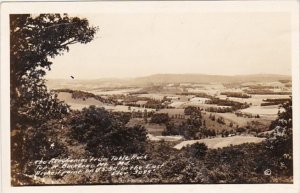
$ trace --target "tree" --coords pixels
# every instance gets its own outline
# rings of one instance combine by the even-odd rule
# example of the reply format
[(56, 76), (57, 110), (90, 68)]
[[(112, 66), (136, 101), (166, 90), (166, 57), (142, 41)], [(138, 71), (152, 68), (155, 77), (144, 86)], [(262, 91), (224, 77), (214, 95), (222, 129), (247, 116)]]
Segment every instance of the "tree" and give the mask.
[(201, 119), (202, 115), (201, 117), (201, 111), (198, 106), (198, 109), (197, 107), (189, 106), (184, 109), (184, 114), (186, 115), (190, 115), (199, 116)]
[(56, 97), (47, 92), (44, 77), (47, 70), (51, 70), (51, 59), (58, 55), (62, 55), (65, 51), (69, 52), (69, 45), (77, 43), (81, 43), (85, 44), (89, 42), (93, 39), (97, 29), (96, 27), (90, 27), (87, 19), (81, 19), (77, 17), (70, 17), (66, 14), (41, 14), (37, 16), (33, 16), (29, 14), (11, 14), (10, 18), (10, 79), (11, 83), (10, 87), (11, 103), (11, 130), (17, 129), (17, 124), (23, 125), (32, 123), (36, 125), (41, 124), (45, 121), (54, 118), (58, 118), (62, 114), (66, 113), (68, 109), (66, 105), (58, 101)]
[(217, 120), (217, 122), (221, 124), (225, 124), (224, 118), (222, 117), (218, 117)]
[(137, 153), (142, 153), (145, 151), (145, 147), (147, 138), (147, 133), (145, 128), (141, 126), (137, 125), (133, 127), (127, 127), (122, 117), (117, 114), (110, 113), (103, 108), (97, 108), (94, 106), (90, 106), (89, 108), (85, 108), (80, 112), (75, 112), (73, 116), (70, 120), (71, 132), (71, 137), (86, 145), (87, 150), (95, 156), (102, 156), (121, 155)]
[(293, 174), (293, 136), (292, 105), (292, 100), (290, 97), (290, 100), (280, 106), (285, 110), (283, 111), (278, 113), (278, 118), (270, 124), (270, 129), (274, 129), (274, 137), (267, 140), (266, 145), (267, 152), (272, 156), (276, 158), (275, 166), (277, 166), (278, 172), (282, 172), (286, 175), (292, 176)]
[(17, 143), (12, 143), (11, 151), (12, 157), (12, 184), (16, 185), (25, 184), (30, 184), (34, 183), (32, 178), (29, 178), (29, 176), (33, 175), (35, 172), (36, 165), (29, 163), (35, 160), (49, 160), (53, 158), (58, 157), (62, 155), (66, 155), (67, 149), (62, 142), (58, 139), (56, 131), (61, 127), (60, 123), (53, 121), (54, 122), (49, 121), (38, 128), (30, 127), (25, 130), (22, 130), (17, 134), (11, 136), (11, 140)]
[[(10, 14), (10, 78), (11, 126), (12, 136), (11, 140), (12, 154), (12, 175), (18, 175), (12, 178), (12, 181), (21, 181), (22, 184), (28, 183), (28, 179), (22, 179), (28, 170), (25, 165), (34, 160), (42, 158), (46, 159), (63, 155), (64, 149), (60, 143), (56, 141), (50, 140), (53, 133), (54, 127), (49, 126), (51, 120), (62, 118), (69, 110), (69, 106), (58, 100), (56, 95), (48, 92), (43, 78), (47, 70), (51, 70), (51, 66), (52, 62), (50, 60), (57, 56), (62, 55), (65, 51), (69, 51), (69, 45), (77, 43), (88, 43), (93, 39), (97, 29), (96, 27), (90, 27), (87, 19), (81, 19), (77, 17), (70, 17), (66, 14), (41, 14), (37, 16), (33, 16), (29, 14)], [(48, 148), (55, 144), (55, 151)], [(21, 178), (18, 174), (22, 174)]]
[(151, 123), (155, 123), (159, 124), (168, 123), (170, 119), (168, 114), (166, 113), (155, 113), (151, 118)]
[(188, 149), (188, 150), (191, 154), (194, 157), (198, 159), (204, 159), (204, 155), (205, 156), (208, 149), (209, 148), (205, 145), (207, 144), (197, 142), (197, 143), (192, 144)]

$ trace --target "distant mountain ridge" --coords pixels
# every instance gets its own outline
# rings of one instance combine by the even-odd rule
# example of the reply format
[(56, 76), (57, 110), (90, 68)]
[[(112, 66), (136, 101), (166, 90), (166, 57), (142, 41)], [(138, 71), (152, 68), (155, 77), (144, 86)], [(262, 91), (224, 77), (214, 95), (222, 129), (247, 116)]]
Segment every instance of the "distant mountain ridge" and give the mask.
[(242, 75), (217, 75), (195, 74), (155, 74), (150, 76), (134, 78), (134, 80), (141, 83), (141, 82), (160, 83), (180, 83), (184, 82), (197, 83), (204, 83), (219, 82), (223, 83), (238, 82), (259, 82), (270, 81), (287, 80), (291, 80), (291, 77), (286, 75), (264, 74)]
[(48, 87), (57, 89), (62, 88), (71, 88), (74, 86), (79, 88), (83, 88), (89, 85), (95, 88), (99, 86), (104, 87), (115, 87), (138, 86), (143, 86), (155, 84), (170, 83), (208, 83), (228, 83), (251, 82), (273, 82), (281, 80), (291, 80), (291, 76), (286, 75), (266, 74), (240, 75), (234, 75), (230, 76), (222, 75), (217, 75), (195, 74), (154, 74), (154, 75), (132, 78), (114, 78), (92, 79), (49, 79), (47, 82)]

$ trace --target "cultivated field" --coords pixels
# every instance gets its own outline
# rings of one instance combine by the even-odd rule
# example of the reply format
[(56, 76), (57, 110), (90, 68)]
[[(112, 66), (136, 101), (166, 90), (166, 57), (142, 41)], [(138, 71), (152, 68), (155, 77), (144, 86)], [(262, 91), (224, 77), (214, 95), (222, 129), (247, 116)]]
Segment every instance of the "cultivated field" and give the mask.
[[(225, 84), (216, 82), (206, 83), (196, 83), (191, 82), (187, 83), (157, 83), (154, 85), (133, 85), (131, 81), (128, 85), (122, 82), (100, 82), (98, 85), (93, 82), (88, 82), (88, 87), (83, 88), (85, 84), (78, 84), (77, 87), (86, 92), (94, 94), (87, 97), (80, 98), (74, 98), (70, 92), (58, 92), (58, 98), (70, 105), (72, 109), (77, 110), (93, 105), (97, 107), (102, 107), (112, 112), (132, 113), (127, 126), (131, 126), (140, 125), (145, 127), (148, 133), (148, 139), (151, 141), (180, 141), (174, 148), (179, 149), (185, 146), (197, 142), (203, 142), (210, 148), (218, 148), (252, 142), (258, 143), (265, 139), (257, 137), (263, 135), (267, 132), (272, 120), (276, 119), (278, 111), (282, 111), (279, 103), (274, 105), (270, 104), (262, 106), (267, 101), (282, 99), (286, 99), (290, 97), (291, 88), (280, 82), (272, 80), (263, 82), (238, 82)], [(196, 118), (185, 110), (189, 108), (194, 108), (194, 111), (200, 113)], [(63, 88), (62, 82), (56, 86), (52, 83), (51, 88)], [(156, 117), (154, 120), (155, 113), (160, 116), (167, 115), (168, 119)], [(67, 89), (70, 85), (63, 82)], [(196, 120), (198, 125), (193, 125)]]
[(214, 149), (221, 148), (233, 145), (239, 145), (245, 143), (258, 143), (262, 142), (265, 138), (261, 138), (249, 136), (235, 136), (231, 137), (221, 138), (204, 139), (196, 140), (192, 140), (184, 141), (173, 147), (176, 149), (180, 149), (189, 145), (191, 145), (198, 142), (199, 143), (204, 143), (206, 144), (208, 148)]

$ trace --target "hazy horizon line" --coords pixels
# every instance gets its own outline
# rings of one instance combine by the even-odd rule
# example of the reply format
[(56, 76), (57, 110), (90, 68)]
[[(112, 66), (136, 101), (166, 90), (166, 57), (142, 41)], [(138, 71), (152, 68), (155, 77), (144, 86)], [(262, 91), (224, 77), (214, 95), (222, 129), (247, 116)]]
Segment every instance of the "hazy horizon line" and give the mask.
[[(232, 77), (243, 76), (283, 76), (292, 77), (292, 75), (284, 74), (273, 74), (263, 73), (245, 74), (236, 74), (232, 75), (216, 74), (210, 74), (192, 73), (156, 73), (158, 74), (154, 74), (142, 76), (123, 77), (109, 77), (91, 78), (79, 78), (73, 77), (77, 80), (90, 80), (109, 79), (118, 79), (122, 80), (127, 79), (132, 79), (149, 77), (159, 75), (195, 75), (214, 76)], [(69, 80), (73, 75), (71, 74), (69, 78), (44, 78), (47, 80)]]

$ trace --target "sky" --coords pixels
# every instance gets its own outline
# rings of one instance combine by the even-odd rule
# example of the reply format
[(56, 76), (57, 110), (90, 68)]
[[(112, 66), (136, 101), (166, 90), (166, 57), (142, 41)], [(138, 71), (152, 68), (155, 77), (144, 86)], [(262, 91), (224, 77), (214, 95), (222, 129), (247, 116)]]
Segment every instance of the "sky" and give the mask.
[(146, 76), (154, 74), (186, 74), (184, 73), (223, 75), (256, 74), (280, 74), (289, 75), (291, 71), (291, 37), (290, 14), (282, 12), (225, 12), (221, 13), (199, 12), (185, 12), (129, 13), (99, 13), (79, 15), (69, 14), (69, 16), (77, 16), (88, 19), (91, 25), (98, 26), (99, 30), (94, 40), (87, 44), (75, 44), (70, 46), (70, 51), (53, 59), (52, 71), (48, 72), (46, 78), (53, 79), (68, 79), (71, 75), (78, 79), (123, 78)]

